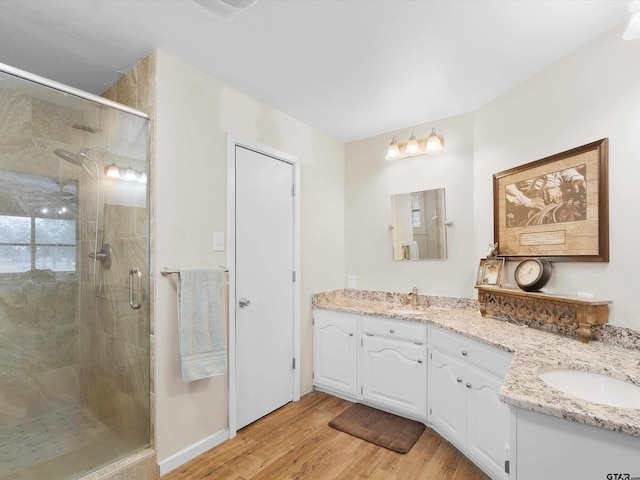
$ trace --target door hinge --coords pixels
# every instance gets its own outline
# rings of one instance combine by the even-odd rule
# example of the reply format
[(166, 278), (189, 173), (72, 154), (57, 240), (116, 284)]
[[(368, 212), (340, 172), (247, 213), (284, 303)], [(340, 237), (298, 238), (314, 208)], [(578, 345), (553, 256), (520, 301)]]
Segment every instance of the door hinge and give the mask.
[(296, 282), (297, 275), (295, 270), (294, 272), (293, 270), (292, 275), (292, 281), (295, 282)]
[(296, 186), (294, 183), (292, 186), (292, 196), (296, 196)]
[(296, 369), (296, 361), (295, 356), (292, 360), (293, 371), (294, 370)]
[(363, 347), (363, 340), (361, 337), (361, 347)]
[(505, 460), (504, 469), (505, 469), (505, 473), (509, 474), (510, 472), (510, 462), (509, 460)]
[(361, 386), (361, 394), (363, 394), (363, 386)]
[(432, 409), (430, 407), (429, 411), (429, 414), (432, 415)]

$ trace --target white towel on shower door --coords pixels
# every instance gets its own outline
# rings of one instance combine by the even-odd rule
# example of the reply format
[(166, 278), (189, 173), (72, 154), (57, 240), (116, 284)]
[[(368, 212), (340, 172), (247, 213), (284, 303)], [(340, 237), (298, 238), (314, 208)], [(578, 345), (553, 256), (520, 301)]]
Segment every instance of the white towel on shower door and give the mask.
[(225, 373), (227, 368), (226, 347), (226, 310), (224, 290), (224, 269), (217, 267), (210, 268), (181, 268), (178, 290), (179, 337), (183, 381), (188, 382)]

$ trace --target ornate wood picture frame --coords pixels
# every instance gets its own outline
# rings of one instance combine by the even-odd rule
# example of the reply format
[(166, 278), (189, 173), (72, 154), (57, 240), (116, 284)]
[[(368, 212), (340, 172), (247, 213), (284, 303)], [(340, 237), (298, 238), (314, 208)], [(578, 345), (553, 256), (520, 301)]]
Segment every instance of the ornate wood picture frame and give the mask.
[(482, 258), (480, 261), (476, 282), (476, 286), (484, 285), (501, 286), (504, 266), (504, 258), (489, 258), (491, 259)]
[(608, 195), (608, 138), (600, 140), (545, 158), (498, 173), (493, 175), (494, 235), (501, 257), (513, 260), (542, 255), (552, 261), (576, 261), (609, 262)]

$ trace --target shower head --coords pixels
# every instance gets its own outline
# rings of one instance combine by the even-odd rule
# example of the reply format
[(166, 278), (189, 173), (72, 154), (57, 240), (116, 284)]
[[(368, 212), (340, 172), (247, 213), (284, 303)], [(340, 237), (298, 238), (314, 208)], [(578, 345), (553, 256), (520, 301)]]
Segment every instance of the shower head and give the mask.
[(53, 152), (59, 157), (66, 161), (78, 166), (82, 166), (83, 162), (81, 158), (75, 154), (67, 150), (63, 149), (55, 149)]
[[(99, 171), (98, 165), (94, 160), (87, 156), (86, 152), (92, 148), (102, 148), (100, 147), (89, 147), (85, 149), (81, 149), (79, 153), (75, 154), (67, 150), (63, 149), (54, 149), (54, 153), (60, 158), (74, 165), (78, 166), (82, 166), (87, 173), (93, 178), (96, 179)], [(94, 163), (96, 169), (95, 173), (90, 170), (85, 163), (85, 159), (87, 159)]]

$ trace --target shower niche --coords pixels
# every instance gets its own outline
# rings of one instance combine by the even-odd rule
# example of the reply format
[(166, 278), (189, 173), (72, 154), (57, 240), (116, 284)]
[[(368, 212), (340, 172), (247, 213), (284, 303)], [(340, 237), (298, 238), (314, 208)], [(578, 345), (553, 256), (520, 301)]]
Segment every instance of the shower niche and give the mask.
[[(144, 114), (109, 103), (91, 95), (81, 95), (42, 84), (40, 79), (0, 64), (0, 352), (0, 479), (75, 479), (150, 445), (149, 370), (149, 217), (147, 185), (149, 120)], [(129, 307), (129, 272), (135, 267), (144, 273), (136, 299), (143, 298), (142, 307), (135, 310)], [(107, 176), (110, 166), (139, 173), (129, 180)]]

